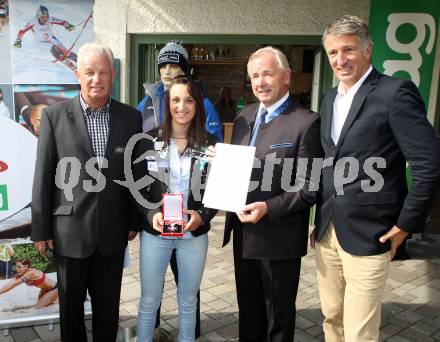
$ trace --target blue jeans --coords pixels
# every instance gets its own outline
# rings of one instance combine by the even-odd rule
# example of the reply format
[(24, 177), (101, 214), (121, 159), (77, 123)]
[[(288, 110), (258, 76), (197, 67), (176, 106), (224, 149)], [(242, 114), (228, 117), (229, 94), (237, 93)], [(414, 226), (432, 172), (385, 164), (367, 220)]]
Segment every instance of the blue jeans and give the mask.
[(179, 342), (186, 342), (194, 341), (195, 335), (197, 293), (202, 279), (208, 245), (208, 239), (207, 234), (185, 239), (168, 239), (153, 235), (144, 231), (141, 233), (140, 256), (141, 294), (138, 317), (137, 332), (137, 342), (152, 342), (155, 326), (156, 314), (162, 299), (165, 275), (173, 249), (176, 249), (177, 264), (179, 272), (179, 280), (177, 288), (177, 298), (179, 309)]

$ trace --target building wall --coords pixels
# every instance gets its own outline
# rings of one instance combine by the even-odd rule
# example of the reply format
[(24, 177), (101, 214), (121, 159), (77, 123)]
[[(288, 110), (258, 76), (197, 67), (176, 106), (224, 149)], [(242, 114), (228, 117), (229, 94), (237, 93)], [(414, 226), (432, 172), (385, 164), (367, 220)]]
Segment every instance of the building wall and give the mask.
[(370, 0), (347, 1), (343, 0), (309, 0), (305, 1), (291, 0), (274, 0), (270, 2), (265, 0), (167, 0), (95, 0), (95, 10), (94, 14), (96, 41), (110, 46), (115, 53), (115, 57), (121, 60), (121, 96), (122, 100), (128, 99), (129, 49), (128, 34), (169, 33), (210, 34), (257, 34), (280, 35), (321, 35), (327, 23), (344, 14), (355, 14), (368, 20)]
[(352, 1), (332, 0), (309, 0), (305, 1), (291, 0), (276, 0), (272, 1), (258, 0), (226, 0), (222, 1), (202, 0), (178, 0), (162, 1), (146, 0), (142, 1), (128, 0), (128, 33), (163, 32), (226, 33), (285, 34), (319, 34), (326, 23), (330, 22), (337, 16), (347, 13), (355, 13), (365, 17), (369, 14), (369, 0)]

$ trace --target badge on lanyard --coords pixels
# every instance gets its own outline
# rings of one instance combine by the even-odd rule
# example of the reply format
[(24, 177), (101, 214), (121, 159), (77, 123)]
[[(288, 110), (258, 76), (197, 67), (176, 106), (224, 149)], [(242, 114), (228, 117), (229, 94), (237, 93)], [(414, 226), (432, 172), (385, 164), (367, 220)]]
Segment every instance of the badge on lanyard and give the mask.
[(159, 158), (162, 159), (166, 159), (168, 156), (168, 150), (166, 149), (162, 149), (164, 150), (160, 150), (159, 153)]

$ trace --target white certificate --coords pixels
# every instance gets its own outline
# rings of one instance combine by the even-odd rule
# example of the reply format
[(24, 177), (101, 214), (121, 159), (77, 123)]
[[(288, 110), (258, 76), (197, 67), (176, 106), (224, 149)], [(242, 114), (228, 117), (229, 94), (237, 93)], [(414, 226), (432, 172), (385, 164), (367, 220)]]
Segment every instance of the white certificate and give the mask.
[(217, 143), (215, 147), (216, 151), (216, 156), (211, 166), (203, 200), (203, 204), (207, 207), (222, 210), (234, 212), (242, 211), (245, 206), (255, 154), (255, 147), (251, 146), (245, 146)]

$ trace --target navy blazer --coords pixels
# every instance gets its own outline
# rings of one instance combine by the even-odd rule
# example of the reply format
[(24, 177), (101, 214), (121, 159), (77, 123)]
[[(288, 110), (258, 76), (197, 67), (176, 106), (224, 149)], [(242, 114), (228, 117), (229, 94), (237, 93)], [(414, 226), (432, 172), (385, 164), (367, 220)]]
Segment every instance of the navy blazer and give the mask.
[[(242, 224), (235, 213), (227, 213), (223, 246), (229, 242), (231, 231), (234, 230), (234, 234), (243, 234), (242, 257), (250, 259), (287, 259), (298, 258), (306, 254), (307, 248), (310, 207), (314, 205), (317, 199), (317, 184), (310, 184), (311, 176), (312, 158), (322, 158), (322, 151), (319, 138), (320, 134), (320, 120), (317, 114), (292, 102), (281, 114), (262, 126), (258, 134), (256, 142), (256, 156), (262, 167), (254, 167), (251, 176), (251, 181), (259, 184), (256, 189), (248, 193), (246, 204), (258, 201), (266, 201), (269, 212), (256, 224)], [(248, 146), (259, 103), (246, 106), (235, 120), (232, 138), (232, 144)], [(295, 184), (298, 167), (297, 161), (300, 157), (308, 162), (307, 171), (304, 176), (304, 186), (298, 191), (288, 187)], [(271, 166), (267, 168), (269, 174), (264, 174), (266, 163), (271, 164), (272, 157), (279, 158), (279, 162), (273, 163), (273, 172), (270, 172)]]
[[(411, 81), (397, 79), (384, 75), (373, 69), (356, 93), (336, 146), (332, 141), (331, 132), (333, 105), (337, 92), (336, 87), (324, 95), (321, 106), (321, 140), (326, 158), (333, 158), (333, 165), (353, 157), (359, 164), (359, 172), (355, 179), (342, 187), (335, 186), (335, 167), (325, 167), (322, 174), (322, 186), (316, 219), (316, 240), (321, 239), (330, 221), (334, 224), (338, 239), (343, 249), (349, 253), (356, 255), (372, 255), (384, 253), (390, 249), (390, 243), (382, 244), (378, 239), (395, 225), (407, 232), (421, 232), (440, 179), (440, 145), (433, 129), (427, 119), (423, 101), (416, 86)], [(408, 193), (405, 170), (407, 161), (411, 167), (413, 182), (412, 192)], [(371, 157), (378, 157), (383, 159), (385, 165), (371, 163)], [(366, 190), (370, 184), (374, 189)]]

